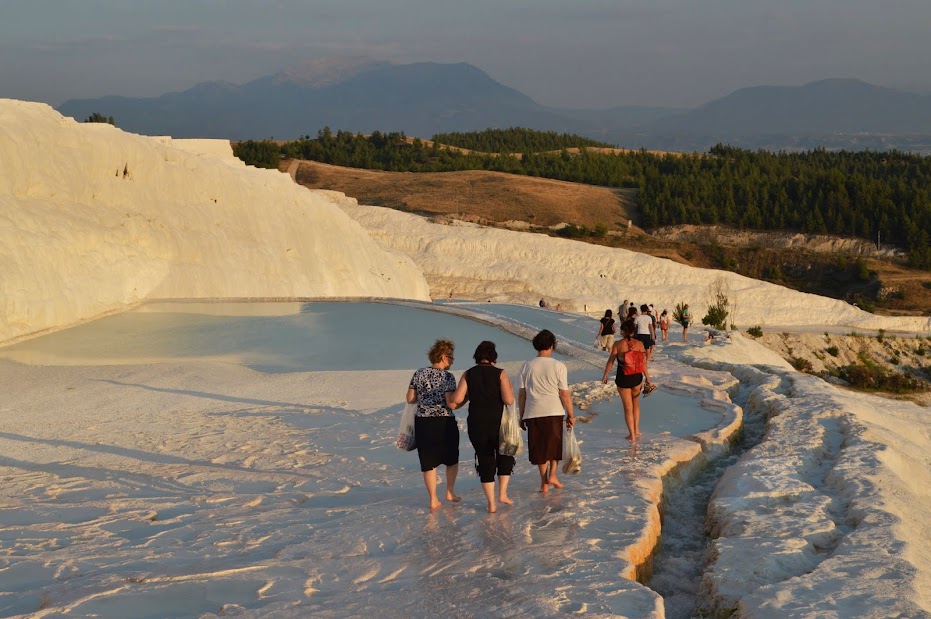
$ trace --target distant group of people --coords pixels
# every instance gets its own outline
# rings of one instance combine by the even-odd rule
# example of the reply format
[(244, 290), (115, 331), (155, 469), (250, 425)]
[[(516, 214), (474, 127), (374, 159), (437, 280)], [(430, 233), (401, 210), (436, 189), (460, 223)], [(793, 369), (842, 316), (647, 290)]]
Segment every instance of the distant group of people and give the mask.
[[(668, 341), (668, 333), (672, 317), (665, 308), (657, 317), (653, 304), (643, 304), (638, 307), (632, 302), (625, 300), (618, 308), (618, 318), (622, 323), (628, 320), (634, 321), (637, 339), (643, 342), (649, 357), (656, 342), (656, 332), (658, 328), (661, 335), (661, 341)], [(612, 309), (607, 309), (596, 331), (595, 347), (605, 351), (611, 350), (614, 343), (614, 338), (617, 333), (617, 325)], [(691, 319), (689, 305), (685, 304), (682, 311), (681, 322), (683, 329), (683, 341), (687, 341), (687, 334)]]
[[(505, 371), (496, 366), (497, 354), (494, 342), (482, 341), (473, 354), (475, 365), (463, 373), (458, 384), (449, 369), (453, 365), (455, 348), (452, 341), (440, 338), (428, 351), (430, 366), (418, 369), (410, 380), (406, 401), (417, 406), (415, 417), (416, 447), (431, 510), (442, 506), (437, 494), (437, 467), (446, 466), (446, 501), (458, 502), (462, 499), (455, 493), (459, 456), (459, 431), (453, 412), (468, 403), (469, 409), (467, 420), (468, 435), (475, 451), (476, 467), (487, 503), (487, 511), (494, 514), (499, 503), (513, 504), (507, 490), (515, 464), (514, 457), (499, 453), (499, 433), (504, 406), (516, 403), (513, 387)], [(531, 340), (537, 356), (524, 363), (519, 373), (517, 399), (521, 429), (527, 432), (528, 455), (530, 462), (538, 467), (541, 493), (546, 494), (553, 488), (563, 488), (556, 472), (563, 448), (563, 420), (570, 430), (575, 422), (566, 366), (552, 356), (556, 348), (556, 337), (548, 330), (542, 330)], [(497, 496), (494, 488), (496, 475), (498, 482)]]

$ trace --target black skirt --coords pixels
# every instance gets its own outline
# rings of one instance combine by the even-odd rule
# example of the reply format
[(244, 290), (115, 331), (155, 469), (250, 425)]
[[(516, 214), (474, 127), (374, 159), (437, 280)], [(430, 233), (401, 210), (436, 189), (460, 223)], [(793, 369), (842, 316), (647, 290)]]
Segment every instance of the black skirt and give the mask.
[(455, 417), (448, 416), (440, 417), (415, 417), (415, 439), (422, 472), (433, 470), (442, 464), (449, 466), (458, 464), (459, 456), (459, 431)]

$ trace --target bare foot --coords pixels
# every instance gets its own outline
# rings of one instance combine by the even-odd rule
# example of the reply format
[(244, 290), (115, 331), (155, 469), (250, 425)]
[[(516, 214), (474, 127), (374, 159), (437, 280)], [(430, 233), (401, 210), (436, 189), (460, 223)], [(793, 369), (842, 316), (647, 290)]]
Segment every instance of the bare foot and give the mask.
[(497, 507), (496, 503), (489, 503), (487, 509), (488, 513), (496, 513), (497, 509)]
[(549, 486), (546, 482), (541, 485), (540, 492), (545, 495), (548, 494), (549, 490)]
[(506, 504), (509, 505), (513, 505), (513, 501), (507, 496), (499, 496), (498, 501), (500, 503)]
[(626, 440), (632, 441), (634, 438), (634, 436), (629, 434), (630, 435), (625, 436)]
[(436, 502), (431, 502), (430, 505), (430, 509), (433, 510), (440, 508), (443, 504), (441, 502), (437, 500)]
[(560, 489), (564, 487), (562, 483), (557, 480), (559, 479), (552, 478), (547, 482), (555, 488)]
[(461, 497), (456, 495), (451, 492), (447, 492), (446, 495), (446, 500), (449, 501), (455, 502), (459, 502), (461, 501)]

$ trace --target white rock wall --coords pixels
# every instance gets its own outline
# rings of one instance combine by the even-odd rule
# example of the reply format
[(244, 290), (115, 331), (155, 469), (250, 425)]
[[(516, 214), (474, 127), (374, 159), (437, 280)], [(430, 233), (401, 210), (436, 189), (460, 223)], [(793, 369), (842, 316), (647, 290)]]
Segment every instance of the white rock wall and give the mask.
[(245, 166), (233, 158), (203, 154), (204, 149), (223, 154), (216, 146), (191, 143), (178, 147), (170, 141), (125, 133), (107, 124), (78, 123), (41, 104), (0, 99), (0, 342), (46, 329), (60, 327), (125, 308), (147, 298), (286, 297), (383, 297), (428, 299), (429, 290), (421, 271), (408, 257), (385, 250), (336, 206), (332, 193), (311, 191), (295, 185), (287, 175)]
[(835, 325), (855, 328), (931, 332), (931, 318), (898, 318), (874, 316), (844, 302), (797, 291), (723, 271), (696, 268), (634, 252), (536, 234), (486, 228), (470, 224), (446, 225), (432, 223), (421, 217), (388, 209), (345, 202), (342, 208), (386, 246), (408, 255), (421, 267), (431, 285), (433, 298), (442, 298), (452, 293), (454, 297), (534, 303), (542, 297), (552, 305), (562, 302), (564, 309), (601, 314), (608, 308), (615, 310), (624, 299), (654, 304), (657, 311), (673, 311), (678, 302), (688, 303), (698, 327), (707, 310), (709, 287), (719, 278), (726, 286), (734, 323), (742, 330), (754, 325), (796, 327)]

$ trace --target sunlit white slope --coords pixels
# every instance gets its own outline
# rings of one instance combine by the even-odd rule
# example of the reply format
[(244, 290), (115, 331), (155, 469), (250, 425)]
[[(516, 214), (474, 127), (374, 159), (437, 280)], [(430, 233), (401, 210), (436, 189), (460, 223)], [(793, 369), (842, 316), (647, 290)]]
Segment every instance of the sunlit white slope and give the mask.
[(424, 271), (435, 299), (448, 296), (506, 301), (535, 302), (541, 297), (566, 309), (601, 313), (608, 308), (616, 309), (623, 299), (655, 304), (658, 311), (664, 308), (672, 312), (677, 302), (688, 302), (694, 318), (700, 321), (707, 309), (709, 288), (717, 280), (724, 282), (731, 305), (731, 318), (739, 327), (838, 325), (856, 328), (931, 332), (930, 318), (896, 318), (875, 316), (839, 300), (799, 292), (729, 272), (695, 268), (638, 253), (542, 235), (486, 228), (470, 224), (440, 225), (407, 213), (342, 201), (343, 209), (386, 246), (409, 255)]
[(195, 143), (176, 145), (169, 140), (127, 134), (107, 124), (79, 123), (42, 104), (0, 99), (0, 341), (117, 311), (146, 298), (365, 296), (427, 299), (429, 290), (420, 270), (407, 257), (385, 251), (335, 205), (330, 194), (297, 187), (287, 175), (245, 166), (236, 160), (203, 153), (207, 146)]
[(755, 342), (733, 333), (731, 338), (707, 346), (684, 348), (681, 357), (694, 365), (732, 372), (745, 386), (756, 385), (745, 409), (766, 415), (765, 439), (725, 472), (715, 490), (707, 512), (714, 539), (702, 588), (709, 601), (708, 616), (728, 616), (735, 608), (739, 617), (774, 619), (798, 617), (931, 617), (931, 546), (927, 543), (931, 524), (931, 472), (931, 418), (926, 407), (837, 388), (824, 381), (768, 361), (770, 352)]

